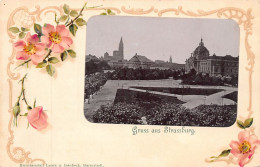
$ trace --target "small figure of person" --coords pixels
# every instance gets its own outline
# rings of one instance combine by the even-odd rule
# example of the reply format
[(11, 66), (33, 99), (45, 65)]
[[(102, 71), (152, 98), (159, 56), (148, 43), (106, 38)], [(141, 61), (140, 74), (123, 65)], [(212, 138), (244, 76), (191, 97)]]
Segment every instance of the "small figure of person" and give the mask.
[(141, 118), (141, 122), (143, 125), (147, 125), (148, 124), (146, 120), (146, 117), (144, 116), (142, 117)]

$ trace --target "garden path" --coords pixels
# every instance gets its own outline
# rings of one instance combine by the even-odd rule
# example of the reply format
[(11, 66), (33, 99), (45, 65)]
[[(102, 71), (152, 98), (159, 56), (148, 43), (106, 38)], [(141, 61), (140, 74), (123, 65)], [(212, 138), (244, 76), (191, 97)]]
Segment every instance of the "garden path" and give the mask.
[[(114, 80), (108, 80), (106, 84), (103, 87), (97, 94), (93, 95), (93, 100), (91, 97), (89, 105), (87, 102), (84, 105), (84, 114), (87, 119), (91, 122), (93, 122), (92, 117), (95, 113), (100, 107), (102, 105), (111, 104), (114, 100), (116, 95), (117, 89), (128, 89), (132, 90), (145, 92), (145, 90), (130, 88), (132, 86), (157, 87), (155, 86), (162, 87), (182, 87), (179, 80), (174, 80), (169, 80), (118, 80), (120, 81)], [(163, 95), (176, 97), (180, 100), (186, 102), (184, 106), (188, 108), (193, 108), (198, 106), (202, 104), (216, 104), (220, 105), (224, 104), (228, 105), (229, 104), (234, 104), (234, 101), (221, 97), (227, 94), (237, 91), (237, 88), (227, 87), (217, 86), (219, 87), (213, 86), (208, 86), (190, 85), (186, 85), (183, 87), (197, 88), (212, 88), (223, 89), (226, 91), (222, 91), (209, 96), (205, 97), (201, 95), (176, 95), (167, 93), (150, 91), (150, 93), (159, 94)]]

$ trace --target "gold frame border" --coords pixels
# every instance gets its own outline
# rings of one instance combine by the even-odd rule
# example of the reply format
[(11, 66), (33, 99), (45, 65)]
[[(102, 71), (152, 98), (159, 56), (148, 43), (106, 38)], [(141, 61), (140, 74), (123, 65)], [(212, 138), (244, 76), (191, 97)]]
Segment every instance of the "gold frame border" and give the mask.
[[(249, 118), (253, 114), (252, 107), (252, 77), (255, 61), (255, 56), (252, 50), (248, 40), (249, 36), (252, 35), (252, 19), (254, 18), (252, 15), (252, 11), (251, 7), (246, 10), (240, 8), (230, 7), (221, 8), (209, 11), (197, 10), (197, 12), (193, 12), (188, 10), (184, 11), (182, 5), (177, 8), (169, 8), (160, 10), (152, 6), (148, 9), (138, 8), (127, 8), (123, 5), (120, 9), (115, 7), (98, 8), (88, 9), (86, 10), (99, 10), (110, 9), (118, 14), (123, 13), (133, 15), (145, 15), (151, 13), (156, 13), (160, 17), (166, 13), (173, 12), (175, 16), (182, 15), (192, 17), (203, 17), (213, 15), (215, 15), (219, 18), (223, 17), (229, 19), (235, 20), (238, 24), (243, 26), (245, 33), (245, 49), (246, 49), (248, 65), (247, 65), (246, 69), (249, 75), (248, 79), (249, 83), (249, 97), (248, 116)], [(47, 163), (42, 159), (33, 159), (28, 156), (32, 153), (29, 151), (25, 151), (25, 149), (18, 146), (14, 146), (14, 130), (12, 130), (12, 120), (13, 122), (12, 105), (13, 84), (12, 80), (18, 80), (20, 77), (20, 73), (12, 72), (11, 66), (15, 63), (14, 58), (15, 54), (13, 49), (12, 54), (8, 59), (7, 70), (9, 89), (9, 107), (8, 111), (10, 115), (10, 118), (8, 126), (8, 131), (10, 136), (7, 143), (6, 148), (8, 155), (13, 162), (20, 163), (27, 163), (40, 162), (44, 164)], [(17, 8), (10, 14), (7, 25), (7, 32), (10, 38), (9, 42), (13, 44), (15, 37), (12, 33), (8, 31), (9, 28), (15, 24), (14, 15), (21, 10), (28, 13), (31, 17), (34, 23), (36, 20), (41, 21), (42, 14), (46, 15), (48, 13), (54, 13), (58, 12), (60, 15), (63, 14), (62, 6), (50, 6), (40, 9), (40, 6), (35, 6), (36, 10), (30, 13), (27, 7), (21, 7)], [(24, 27), (30, 27), (34, 24), (30, 25), (24, 25)], [(79, 8), (75, 10), (80, 10)]]

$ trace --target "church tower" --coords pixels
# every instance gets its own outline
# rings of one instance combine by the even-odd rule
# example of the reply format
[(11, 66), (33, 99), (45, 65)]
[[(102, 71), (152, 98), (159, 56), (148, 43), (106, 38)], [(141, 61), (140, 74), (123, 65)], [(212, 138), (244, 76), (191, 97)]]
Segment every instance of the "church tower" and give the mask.
[(172, 56), (170, 56), (169, 62), (172, 63)]
[(124, 47), (122, 37), (121, 37), (119, 45), (119, 50), (118, 48), (119, 56), (120, 58), (124, 59)]

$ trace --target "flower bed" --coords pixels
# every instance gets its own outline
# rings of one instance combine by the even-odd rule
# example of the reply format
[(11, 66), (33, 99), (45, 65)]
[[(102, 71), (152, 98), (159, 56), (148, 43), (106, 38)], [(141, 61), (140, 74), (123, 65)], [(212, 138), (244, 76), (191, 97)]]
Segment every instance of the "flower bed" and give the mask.
[(142, 92), (125, 89), (118, 89), (116, 95), (114, 102), (115, 104), (119, 103), (123, 103), (125, 102), (130, 104), (133, 103), (135, 104), (141, 102), (141, 104), (140, 105), (149, 107), (148, 108), (148, 109), (155, 105), (154, 104), (166, 102), (178, 104), (182, 104), (185, 103), (177, 99), (177, 97), (166, 96), (162, 95), (154, 94), (146, 92)]
[(211, 95), (217, 93), (221, 91), (223, 91), (223, 89), (213, 89), (191, 88), (178, 88), (162, 87), (131, 87), (133, 88), (146, 90), (150, 91), (154, 91), (166, 93), (181, 95), (207, 95), (205, 96)]
[(200, 126), (223, 127), (227, 127), (232, 125), (236, 120), (237, 109), (237, 105), (226, 105), (222, 106), (218, 105), (201, 105), (197, 107), (192, 109), (188, 109), (182, 106), (183, 102), (178, 100), (177, 98), (166, 96), (148, 93), (149, 92), (141, 92), (123, 89), (118, 89), (114, 103), (115, 104), (101, 106), (96, 112), (93, 117), (93, 121), (97, 123), (129, 124), (141, 124), (144, 116), (148, 125), (164, 125), (187, 126)]
[(237, 102), (237, 100), (238, 92), (237, 91), (233, 92), (222, 97), (225, 98), (235, 101), (233, 102)]
[(86, 75), (85, 82), (85, 99), (87, 99), (96, 92), (99, 91), (102, 86), (106, 83), (107, 79), (107, 78), (106, 74), (102, 73), (98, 73), (96, 74)]

